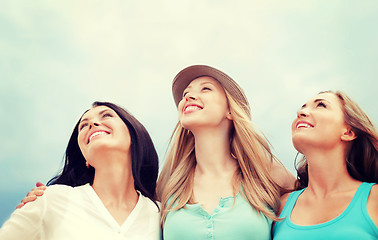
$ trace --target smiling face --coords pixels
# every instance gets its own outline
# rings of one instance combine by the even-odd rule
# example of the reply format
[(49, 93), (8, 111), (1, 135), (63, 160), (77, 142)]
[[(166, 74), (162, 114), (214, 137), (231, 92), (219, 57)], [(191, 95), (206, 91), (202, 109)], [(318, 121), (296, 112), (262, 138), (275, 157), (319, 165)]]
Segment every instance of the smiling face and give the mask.
[(184, 91), (182, 100), (178, 103), (179, 118), (181, 125), (186, 129), (193, 130), (197, 127), (206, 126), (206, 127), (217, 126), (222, 126), (223, 123), (229, 124), (231, 118), (229, 114), (228, 104), (223, 87), (214, 79), (210, 77), (200, 77), (193, 80)]
[(78, 144), (84, 157), (89, 163), (91, 165), (95, 167), (96, 163), (92, 162), (92, 160), (95, 155), (107, 150), (116, 151), (120, 151), (126, 153), (130, 150), (130, 143), (131, 143), (129, 131), (126, 125), (114, 110), (106, 106), (98, 106), (91, 109), (84, 114), (81, 119), (78, 128)]
[(333, 93), (320, 93), (305, 104), (302, 107), (297, 113), (297, 117), (292, 124), (292, 138), (294, 146), (299, 152), (304, 153), (307, 146), (326, 148), (331, 148), (345, 141), (350, 128), (345, 123), (341, 104), (337, 96)]

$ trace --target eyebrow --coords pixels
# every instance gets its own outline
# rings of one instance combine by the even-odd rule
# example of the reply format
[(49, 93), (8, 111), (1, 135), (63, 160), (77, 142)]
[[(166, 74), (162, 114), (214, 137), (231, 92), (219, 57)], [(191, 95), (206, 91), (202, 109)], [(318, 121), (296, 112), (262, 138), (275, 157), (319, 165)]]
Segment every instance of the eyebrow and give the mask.
[[(201, 82), (200, 85), (210, 84), (214, 86), (215, 86), (215, 84), (209, 81), (205, 81), (207, 82)], [(186, 91), (184, 90), (189, 89), (193, 86), (189, 86), (190, 84), (183, 90)]]
[(315, 99), (314, 102), (317, 103), (315, 102), (325, 101), (330, 102), (328, 100), (324, 99)]
[[(97, 114), (100, 115), (101, 115), (105, 112), (109, 110), (110, 109), (105, 109), (101, 111)], [(88, 118), (85, 118), (81, 120), (80, 123), (85, 122), (83, 121), (88, 121)]]
[(207, 82), (202, 82), (201, 85), (209, 84), (213, 85), (215, 84), (209, 81), (205, 81)]

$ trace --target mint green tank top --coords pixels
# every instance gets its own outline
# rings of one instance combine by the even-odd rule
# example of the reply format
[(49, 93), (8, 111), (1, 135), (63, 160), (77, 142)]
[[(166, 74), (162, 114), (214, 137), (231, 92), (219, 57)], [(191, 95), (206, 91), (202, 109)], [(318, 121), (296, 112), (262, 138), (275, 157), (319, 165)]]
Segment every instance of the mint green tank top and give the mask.
[(367, 201), (371, 188), (375, 183), (367, 183), (363, 182), (359, 187), (347, 208), (337, 217), (327, 222), (319, 224), (307, 226), (302, 226), (294, 224), (290, 219), (290, 215), (297, 200), (300, 195), (304, 190), (296, 191), (290, 194), (280, 216), (281, 218), (286, 217), (282, 222), (276, 222), (273, 231), (273, 240), (284, 240), (288, 239), (293, 240), (310, 240), (321, 239), (334, 240), (338, 239), (347, 240), (354, 240), (358, 239), (369, 240), (378, 240), (378, 229), (370, 217), (367, 210)]
[(235, 205), (234, 202), (234, 197), (221, 198), (219, 205), (215, 208), (211, 214), (207, 213), (199, 204), (186, 204), (185, 208), (174, 211), (168, 213), (164, 224), (163, 233), (164, 240), (249, 240), (253, 239), (258, 240), (267, 240), (271, 239), (271, 227), (272, 221), (261, 213), (259, 215), (256, 210), (252, 207), (244, 197), (239, 194), (235, 195)]

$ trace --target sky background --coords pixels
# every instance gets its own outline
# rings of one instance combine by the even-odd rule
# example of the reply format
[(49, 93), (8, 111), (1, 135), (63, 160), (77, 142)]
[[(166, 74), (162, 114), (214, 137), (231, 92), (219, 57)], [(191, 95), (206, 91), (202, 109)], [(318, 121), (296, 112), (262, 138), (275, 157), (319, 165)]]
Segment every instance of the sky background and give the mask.
[(363, 108), (377, 125), (378, 119), (377, 105), (378, 45), (378, 2), (374, 0), (355, 1), (349, 0), (266, 1), (246, 0), (188, 0), (126, 1), (72, 0), (60, 1), (0, 0), (0, 125), (2, 129), (0, 136), (0, 225), (6, 220), (19, 202), (37, 181), (46, 182), (58, 173), (62, 166), (64, 152), (75, 123), (93, 101), (102, 100), (114, 102), (126, 108), (143, 123), (151, 135), (162, 163), (170, 136), (177, 121), (177, 114), (171, 91), (171, 83), (174, 77), (181, 69), (194, 64), (206, 64), (220, 69), (236, 80), (245, 91), (251, 105), (253, 120), (270, 141), (278, 158), (294, 173), (293, 165), (296, 152), (292, 146), (290, 125), (301, 105), (322, 90), (343, 90)]

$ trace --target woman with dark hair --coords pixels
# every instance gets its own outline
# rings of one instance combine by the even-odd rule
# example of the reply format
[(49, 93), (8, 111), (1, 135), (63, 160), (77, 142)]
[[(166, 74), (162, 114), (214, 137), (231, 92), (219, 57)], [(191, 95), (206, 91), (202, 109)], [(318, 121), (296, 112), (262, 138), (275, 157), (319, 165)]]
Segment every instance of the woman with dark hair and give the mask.
[(297, 191), (283, 196), (281, 200), (280, 218), (285, 218), (280, 222), (276, 223), (273, 230), (273, 236), (275, 240), (292, 239), (290, 240), (303, 239), (311, 240), (316, 239), (378, 239), (378, 138), (377, 131), (368, 117), (360, 107), (342, 92), (332, 92), (328, 91), (319, 94), (310, 100), (298, 111), (297, 116), (292, 125), (292, 140), (295, 147), (304, 157), (300, 163), (298, 170)]
[(106, 102), (95, 102), (92, 108), (85, 112), (76, 125), (71, 136), (66, 150), (64, 167), (61, 173), (49, 181), (44, 195), (21, 209), (16, 210), (0, 230), (0, 240), (37, 239), (160, 239), (160, 214), (155, 198), (155, 190), (158, 171), (158, 157), (151, 139), (148, 133), (141, 123), (125, 110), (114, 104)]

